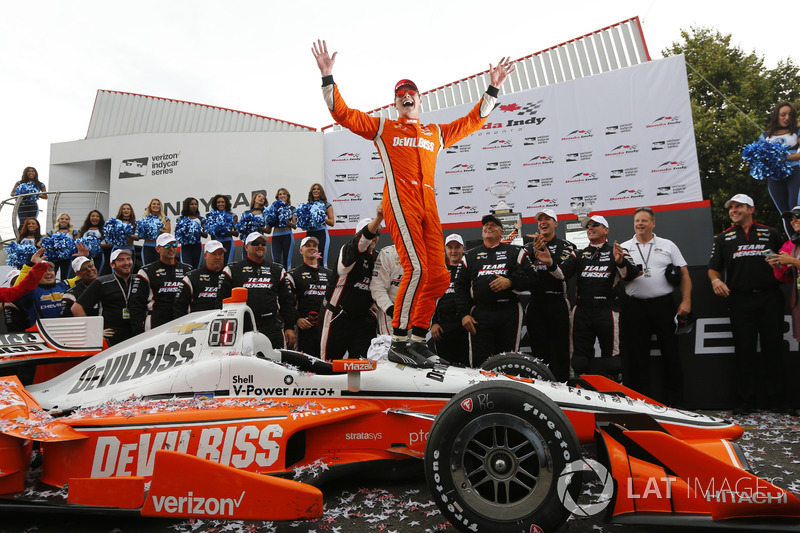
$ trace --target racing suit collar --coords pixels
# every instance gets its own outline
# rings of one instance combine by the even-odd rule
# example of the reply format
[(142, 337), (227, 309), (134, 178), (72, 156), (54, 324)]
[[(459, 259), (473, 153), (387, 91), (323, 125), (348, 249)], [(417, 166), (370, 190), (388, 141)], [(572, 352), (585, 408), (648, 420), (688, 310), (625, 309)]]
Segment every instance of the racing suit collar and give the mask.
[(419, 124), (420, 120), (417, 118), (412, 118), (398, 117), (398, 121), (405, 124)]

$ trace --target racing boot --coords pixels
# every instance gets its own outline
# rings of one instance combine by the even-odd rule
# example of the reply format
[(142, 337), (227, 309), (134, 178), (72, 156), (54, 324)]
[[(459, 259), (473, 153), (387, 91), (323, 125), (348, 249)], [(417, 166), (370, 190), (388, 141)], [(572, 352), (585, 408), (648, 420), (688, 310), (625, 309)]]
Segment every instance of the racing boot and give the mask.
[[(423, 368), (432, 368), (435, 364), (428, 360), (425, 352), (429, 353), (424, 343), (416, 342), (396, 341), (392, 341), (388, 354), (389, 361), (400, 364)], [(421, 353), (418, 345), (420, 345), (425, 349)]]

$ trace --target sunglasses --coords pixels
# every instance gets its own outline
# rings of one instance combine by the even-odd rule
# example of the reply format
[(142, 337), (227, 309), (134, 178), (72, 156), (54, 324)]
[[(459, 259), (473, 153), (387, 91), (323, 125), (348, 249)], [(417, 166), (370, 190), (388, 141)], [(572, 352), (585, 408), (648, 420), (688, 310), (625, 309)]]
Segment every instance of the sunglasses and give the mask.
[(417, 91), (413, 89), (399, 89), (395, 92), (397, 97), (402, 97), (406, 95), (407, 94), (410, 96), (416, 95)]
[(178, 247), (178, 243), (173, 241), (162, 246), (161, 247), (165, 249), (176, 248)]
[(597, 222), (591, 222), (587, 224), (587, 227), (599, 227), (603, 225)]
[(248, 245), (253, 246), (266, 246), (266, 243), (263, 241), (259, 241), (257, 240), (252, 242)]

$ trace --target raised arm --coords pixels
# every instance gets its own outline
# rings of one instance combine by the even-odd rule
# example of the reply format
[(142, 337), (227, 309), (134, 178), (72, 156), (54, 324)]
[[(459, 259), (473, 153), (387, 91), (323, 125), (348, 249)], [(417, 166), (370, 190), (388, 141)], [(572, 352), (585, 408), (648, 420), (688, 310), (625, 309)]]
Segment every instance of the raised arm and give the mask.
[(312, 52), (319, 68), (322, 76), (329, 76), (332, 74), (332, 70), (335, 63), (335, 59), (338, 52), (334, 52), (332, 56), (329, 55), (327, 45), (325, 40), (318, 40), (317, 43), (312, 43)]
[(497, 67), (493, 67), (490, 62), (490, 82), (492, 86), (500, 88), (510, 73), (515, 72), (515, 66), (508, 57), (503, 57), (498, 63)]

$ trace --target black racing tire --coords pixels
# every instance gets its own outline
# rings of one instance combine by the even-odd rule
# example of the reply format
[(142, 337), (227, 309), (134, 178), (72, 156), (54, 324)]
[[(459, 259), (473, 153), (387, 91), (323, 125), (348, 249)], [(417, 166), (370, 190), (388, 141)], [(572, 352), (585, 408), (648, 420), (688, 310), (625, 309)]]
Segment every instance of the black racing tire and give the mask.
[(547, 381), (557, 381), (553, 373), (544, 361), (518, 352), (506, 352), (489, 357), (480, 367), (481, 369), (503, 374)]
[[(424, 461), (427, 483), (441, 512), (460, 531), (524, 532), (535, 531), (553, 532), (567, 520), (569, 513), (558, 494), (558, 478), (567, 465), (581, 458), (581, 447), (574, 430), (561, 409), (542, 393), (523, 383), (490, 382), (476, 384), (454, 396), (444, 407), (433, 423), (426, 446)], [(575, 500), (580, 489), (580, 479), (573, 479), (567, 489)]]

